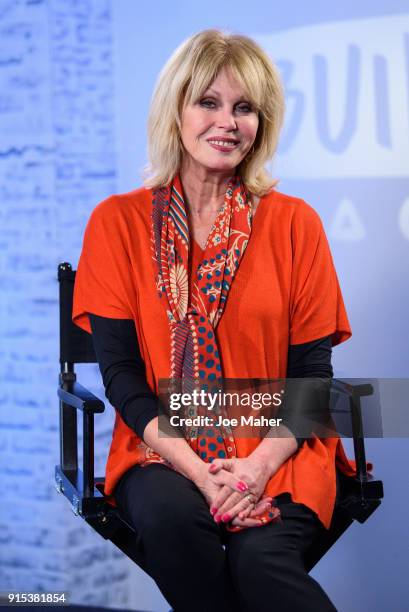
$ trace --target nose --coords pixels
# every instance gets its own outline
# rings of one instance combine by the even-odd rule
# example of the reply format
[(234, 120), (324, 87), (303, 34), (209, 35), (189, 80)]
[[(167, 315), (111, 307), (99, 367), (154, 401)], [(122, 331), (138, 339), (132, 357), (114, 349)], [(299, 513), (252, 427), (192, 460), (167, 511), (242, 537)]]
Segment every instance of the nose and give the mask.
[(217, 127), (227, 129), (237, 129), (237, 124), (233, 113), (228, 107), (224, 107), (219, 110), (217, 114), (216, 121)]

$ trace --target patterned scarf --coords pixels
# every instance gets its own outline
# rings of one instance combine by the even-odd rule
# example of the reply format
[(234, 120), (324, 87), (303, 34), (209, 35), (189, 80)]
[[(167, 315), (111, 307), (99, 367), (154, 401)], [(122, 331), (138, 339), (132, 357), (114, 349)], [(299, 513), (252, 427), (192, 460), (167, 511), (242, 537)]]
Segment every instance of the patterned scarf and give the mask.
[[(178, 173), (174, 178), (173, 184), (153, 191), (152, 226), (151, 243), (156, 275), (156, 285), (159, 297), (166, 300), (170, 328), (171, 348), (170, 376), (177, 381), (172, 389), (181, 392), (190, 392), (194, 389), (217, 392), (221, 388), (222, 366), (215, 333), (216, 327), (223, 313), (231, 285), (250, 238), (252, 219), (250, 195), (246, 190), (239, 176), (232, 177), (227, 186), (224, 203), (219, 212), (207, 240), (202, 261), (192, 273), (196, 275), (191, 296), (189, 281), (189, 249), (190, 239), (187, 215), (180, 178)], [(184, 428), (184, 434), (192, 449), (205, 461), (210, 463), (216, 458), (226, 458), (237, 457), (235, 439), (229, 426)], [(259, 517), (265, 523), (278, 519), (280, 512), (276, 506)], [(156, 453), (150, 452), (144, 464), (155, 462), (166, 462)], [(188, 416), (195, 417), (202, 411), (189, 405)], [(225, 415), (221, 406), (216, 406), (212, 416), (215, 420), (220, 414)], [(231, 531), (242, 530), (237, 526), (226, 526)]]

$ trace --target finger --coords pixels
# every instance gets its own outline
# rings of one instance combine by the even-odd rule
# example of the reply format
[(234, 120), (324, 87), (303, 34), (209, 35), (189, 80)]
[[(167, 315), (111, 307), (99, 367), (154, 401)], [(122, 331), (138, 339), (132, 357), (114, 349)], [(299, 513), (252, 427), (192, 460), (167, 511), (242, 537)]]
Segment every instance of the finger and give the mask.
[(248, 508), (247, 508), (240, 512), (238, 516), (241, 518), (245, 518), (247, 516), (251, 518), (258, 518), (258, 516), (262, 514), (267, 510), (271, 510), (272, 496), (266, 496), (261, 498), (257, 501), (255, 505), (249, 504)]
[(271, 502), (262, 502), (253, 509), (248, 515), (249, 518), (258, 518), (265, 512), (271, 510)]
[(233, 463), (231, 459), (219, 459), (215, 458), (209, 467), (209, 471), (214, 474), (219, 472), (221, 468), (222, 469), (225, 469), (229, 471), (233, 469)]
[(229, 513), (231, 508), (235, 507), (242, 499), (242, 493), (232, 493), (231, 489), (227, 488), (228, 494), (219, 504), (218, 500), (215, 500), (215, 506), (217, 507), (217, 511), (214, 516), (219, 516), (221, 520), (223, 514)]
[(248, 484), (244, 481), (239, 479), (233, 474), (223, 469), (217, 473), (212, 475), (213, 482), (220, 485), (228, 485), (232, 490), (242, 492), (248, 492), (249, 488)]
[(239, 512), (238, 516), (242, 519), (246, 517), (256, 518), (263, 513), (271, 508), (271, 502), (267, 500), (260, 500), (255, 506), (250, 504), (247, 508)]
[(240, 499), (235, 503), (236, 499), (235, 498), (236, 494), (232, 494), (229, 498), (221, 508), (219, 508), (219, 513), (221, 516), (222, 522), (229, 522), (242, 511), (247, 510), (250, 508), (253, 508), (253, 503), (246, 497)]
[[(232, 491), (230, 487), (224, 484), (221, 488), (214, 499), (210, 509), (211, 514), (215, 516), (220, 513), (220, 508), (223, 507), (232, 494)], [(237, 500), (240, 499), (240, 495), (241, 494), (237, 493)]]
[(243, 510), (240, 511), (237, 516), (238, 516), (238, 518), (242, 519), (242, 520), (250, 515), (251, 512), (254, 507), (252, 504), (249, 504), (248, 507)]
[(271, 509), (272, 499), (273, 498), (262, 498), (264, 499), (260, 499), (256, 505), (251, 511), (249, 515), (251, 517), (256, 517), (260, 514), (261, 514), (267, 509)]
[(264, 524), (261, 520), (257, 519), (246, 518), (242, 520), (242, 519), (236, 517), (231, 521), (231, 525), (235, 526), (246, 527), (259, 527), (263, 525)]
[(267, 506), (266, 502), (262, 502), (259, 500), (258, 502), (254, 503), (248, 503), (248, 506), (243, 510), (239, 512), (238, 516), (242, 519), (253, 514), (256, 518), (257, 513), (264, 512), (264, 509), (268, 507)]

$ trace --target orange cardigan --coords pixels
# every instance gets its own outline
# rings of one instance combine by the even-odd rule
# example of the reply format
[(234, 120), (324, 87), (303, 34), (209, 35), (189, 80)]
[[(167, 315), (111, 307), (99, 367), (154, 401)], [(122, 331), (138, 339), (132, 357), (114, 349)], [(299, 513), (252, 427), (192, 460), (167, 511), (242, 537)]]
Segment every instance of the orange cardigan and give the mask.
[[(220, 350), (224, 378), (282, 378), (286, 376), (288, 345), (303, 343), (331, 334), (333, 347), (351, 337), (351, 331), (327, 239), (319, 215), (305, 201), (273, 190), (260, 200), (253, 222), (250, 240), (231, 287), (224, 312), (215, 332)], [(111, 196), (96, 206), (87, 224), (74, 287), (73, 322), (91, 334), (88, 312), (101, 316), (134, 319), (141, 353), (145, 363), (148, 383), (154, 392), (158, 394), (158, 378), (170, 378), (170, 339), (165, 300), (158, 299), (150, 243), (152, 192), (142, 187), (129, 193)], [(323, 439), (315, 437), (306, 441), (301, 448), (284, 463), (267, 484), (266, 493), (273, 496), (289, 491), (294, 502), (301, 503), (312, 509), (325, 527), (329, 528), (335, 502), (336, 488), (335, 464), (348, 476), (356, 472), (355, 462), (347, 459), (340, 438)], [(122, 420), (117, 410), (112, 440), (106, 467), (105, 492), (115, 506), (114, 488), (120, 478), (132, 465), (145, 460), (146, 445)], [(255, 438), (237, 438), (236, 443), (238, 457), (248, 456), (260, 441)], [(192, 239), (192, 258), (199, 261), (202, 252)]]

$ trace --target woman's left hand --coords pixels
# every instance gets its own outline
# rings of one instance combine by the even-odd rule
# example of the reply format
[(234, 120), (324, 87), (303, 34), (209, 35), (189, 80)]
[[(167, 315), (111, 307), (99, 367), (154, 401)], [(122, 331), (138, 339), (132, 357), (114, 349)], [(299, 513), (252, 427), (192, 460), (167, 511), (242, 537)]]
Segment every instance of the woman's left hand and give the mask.
[(216, 459), (209, 465), (209, 471), (214, 474), (218, 473), (222, 468), (234, 474), (237, 479), (245, 482), (248, 486), (248, 490), (242, 493), (232, 492), (231, 487), (223, 486), (217, 496), (213, 501), (212, 514), (221, 518), (222, 522), (230, 522), (236, 517), (241, 521), (250, 514), (254, 516), (253, 511), (254, 505), (249, 503), (246, 497), (250, 492), (253, 496), (253, 502), (257, 505), (265, 489), (267, 483), (272, 475), (271, 468), (261, 459), (250, 456), (243, 458)]

